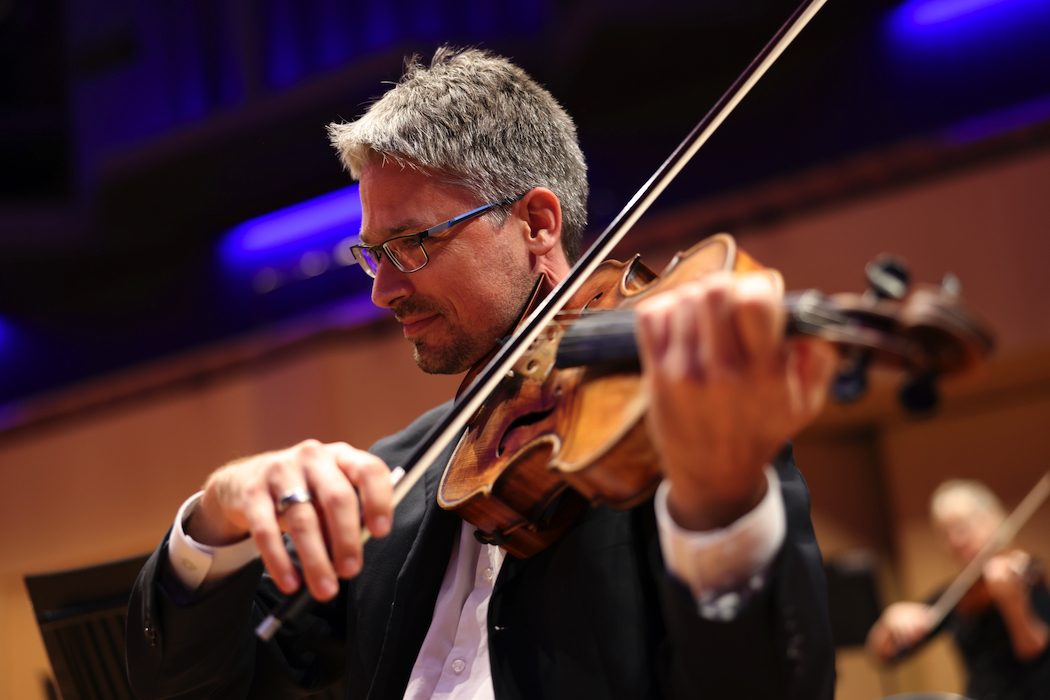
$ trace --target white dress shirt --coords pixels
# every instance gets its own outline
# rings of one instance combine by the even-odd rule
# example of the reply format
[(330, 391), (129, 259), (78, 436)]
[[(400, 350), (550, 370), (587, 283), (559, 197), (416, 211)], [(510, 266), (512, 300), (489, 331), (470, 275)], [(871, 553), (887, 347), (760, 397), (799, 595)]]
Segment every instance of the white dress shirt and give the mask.
[[(497, 546), (480, 544), (473, 535), (475, 527), (465, 522), (454, 546), (435, 606), (434, 617), (410, 676), (404, 699), (494, 700), (494, 693), (488, 654), (487, 617), (488, 605), (505, 553)], [(763, 500), (751, 511), (726, 528), (702, 532), (688, 531), (678, 526), (667, 511), (667, 482), (656, 491), (655, 506), (661, 548), (668, 570), (690, 588), (703, 618), (732, 620), (749, 594), (764, 587), (769, 568), (786, 536), (786, 516), (779, 481), (773, 468), (765, 467), (769, 487)], [(259, 554), (251, 539), (218, 548), (194, 542), (185, 532), (183, 525), (203, 495), (198, 492), (180, 507), (169, 542), (168, 552), (173, 571), (190, 592), (216, 582), (252, 561)]]

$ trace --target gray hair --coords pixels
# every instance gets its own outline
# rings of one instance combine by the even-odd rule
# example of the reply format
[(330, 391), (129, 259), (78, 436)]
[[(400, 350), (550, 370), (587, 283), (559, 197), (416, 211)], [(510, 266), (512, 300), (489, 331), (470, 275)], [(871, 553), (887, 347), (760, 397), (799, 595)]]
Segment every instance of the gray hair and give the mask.
[[(558, 197), (562, 208), (562, 245), (571, 264), (578, 258), (580, 242), (586, 225), (587, 182), (586, 166), (572, 119), (548, 92), (507, 59), (479, 50), (444, 47), (437, 50), (428, 69), (415, 57), (408, 59), (403, 77), (355, 122), (329, 124), (328, 133), (344, 165), (357, 180), (365, 163), (393, 160), (403, 167), (412, 167), (472, 192), (482, 204), (525, 193), (537, 186), (546, 187)], [(505, 219), (506, 209), (494, 213)]]
[(951, 479), (939, 485), (932, 495), (930, 502), (930, 513), (935, 518), (941, 519), (949, 512), (958, 506), (960, 497), (967, 500), (973, 507), (980, 511), (1001, 519), (1005, 517), (1005, 511), (998, 497), (982, 482), (971, 479)]

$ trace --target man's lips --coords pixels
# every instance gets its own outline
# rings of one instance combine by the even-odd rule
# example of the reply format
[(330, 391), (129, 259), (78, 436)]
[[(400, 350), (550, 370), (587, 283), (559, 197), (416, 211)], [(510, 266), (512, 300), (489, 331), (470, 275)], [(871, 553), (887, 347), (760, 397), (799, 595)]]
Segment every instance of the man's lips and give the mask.
[(419, 336), (439, 318), (438, 314), (406, 319), (398, 319), (403, 325), (403, 330), (405, 338), (411, 338)]

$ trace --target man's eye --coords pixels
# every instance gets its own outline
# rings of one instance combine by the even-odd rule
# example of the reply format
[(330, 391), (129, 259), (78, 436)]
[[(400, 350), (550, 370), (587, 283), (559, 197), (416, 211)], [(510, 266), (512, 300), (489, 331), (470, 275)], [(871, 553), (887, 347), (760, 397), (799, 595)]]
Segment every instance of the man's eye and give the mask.
[(393, 246), (398, 254), (402, 255), (411, 253), (421, 247), (418, 237), (412, 236), (414, 237), (398, 238)]

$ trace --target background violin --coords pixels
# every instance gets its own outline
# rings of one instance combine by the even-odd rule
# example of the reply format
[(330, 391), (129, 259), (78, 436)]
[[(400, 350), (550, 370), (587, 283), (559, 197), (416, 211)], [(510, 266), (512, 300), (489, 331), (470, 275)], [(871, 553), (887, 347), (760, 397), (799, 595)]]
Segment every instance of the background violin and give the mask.
[[(994, 602), (991, 592), (983, 574), (970, 587), (955, 606), (954, 610), (955, 614), (965, 618), (974, 619), (983, 614)], [(1021, 555), (1018, 559), (1025, 562), (1024, 566), (1017, 566), (1015, 561), (1011, 563), (1026, 589), (1044, 581), (1042, 572), (1028, 553), (1016, 548), (1011, 548), (998, 553), (1000, 554)]]

